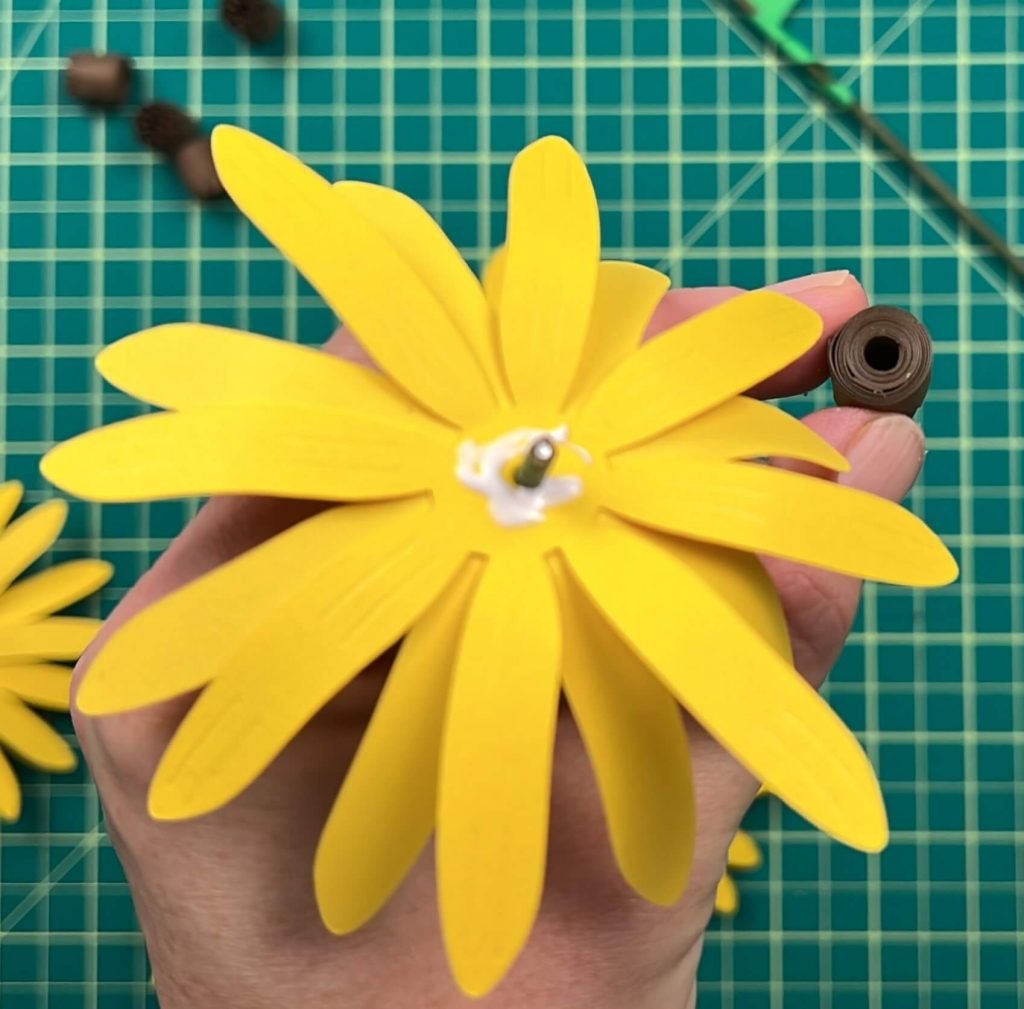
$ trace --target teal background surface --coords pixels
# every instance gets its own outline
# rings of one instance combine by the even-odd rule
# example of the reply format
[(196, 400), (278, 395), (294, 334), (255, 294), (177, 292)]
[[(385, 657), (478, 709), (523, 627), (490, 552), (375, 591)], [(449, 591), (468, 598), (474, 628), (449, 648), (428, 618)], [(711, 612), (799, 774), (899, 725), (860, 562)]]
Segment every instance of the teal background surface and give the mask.
[[(38, 501), (50, 495), (36, 471), (39, 454), (56, 440), (131, 414), (136, 407), (101, 383), (90, 363), (99, 348), (134, 330), (170, 320), (201, 319), (317, 344), (333, 322), (316, 296), (228, 205), (199, 206), (133, 138), (130, 109), (103, 117), (63, 98), (60, 70), (75, 48), (122, 50), (137, 56), (138, 95), (182, 102), (206, 123), (239, 122), (292, 149), (327, 174), (394, 184), (427, 204), (474, 263), (502, 239), (507, 165), (519, 146), (546, 131), (570, 136), (588, 158), (602, 202), (606, 254), (661, 265), (677, 283), (755, 285), (817, 270), (850, 267), (877, 300), (905, 306), (925, 319), (937, 342), (934, 387), (921, 416), (931, 442), (924, 478), (909, 502), (949, 543), (964, 567), (960, 584), (929, 594), (869, 586), (859, 621), (829, 688), (830, 699), (863, 739), (881, 774), (891, 814), (894, 843), (881, 857), (864, 857), (830, 843), (771, 800), (758, 803), (748, 820), (767, 854), (764, 869), (743, 878), (740, 916), (712, 928), (702, 966), (701, 1009), (1018, 1009), (1024, 990), (1024, 849), (1024, 670), (1021, 293), (900, 170), (872, 153), (847, 120), (832, 118), (721, 4), (695, 0), (288, 0), (286, 35), (265, 50), (249, 50), (222, 27), (208, 0), (0, 0), (0, 466)], [(1011, 240), (1022, 237), (1022, 21), (1014, 2), (814, 0), (799, 7), (793, 31), (834, 63), (854, 90)], [(143, 942), (86, 773), (48, 779), (28, 773), (24, 817), (0, 831), (0, 1004), (5, 1009), (133, 1009), (153, 1005)], [(108, 612), (192, 513), (192, 504), (100, 508), (75, 502), (59, 556), (102, 553), (118, 570), (92, 612)], [(793, 404), (800, 413), (829, 402), (822, 390)]]

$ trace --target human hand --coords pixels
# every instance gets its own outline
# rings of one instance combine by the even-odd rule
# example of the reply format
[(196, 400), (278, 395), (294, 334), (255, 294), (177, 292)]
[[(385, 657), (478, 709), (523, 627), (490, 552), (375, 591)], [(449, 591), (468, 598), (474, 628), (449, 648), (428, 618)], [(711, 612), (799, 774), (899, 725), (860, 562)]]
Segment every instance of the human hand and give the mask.
[[(76, 727), (105, 806), (109, 828), (126, 870), (153, 962), (163, 1009), (335, 1006), (347, 1009), (483, 1005), (489, 1007), (666, 1007), (691, 1005), (702, 939), (729, 842), (756, 789), (755, 781), (692, 721), (688, 725), (697, 791), (699, 834), (690, 886), (680, 904), (668, 909), (648, 905), (630, 890), (614, 865), (599, 800), (586, 754), (566, 709), (561, 712), (554, 777), (549, 865), (544, 902), (528, 946), (508, 977), (489, 998), (475, 1004), (458, 993), (447, 968), (438, 921), (431, 854), (426, 852), (400, 890), (376, 918), (355, 935), (339, 938), (325, 930), (315, 905), (310, 870), (318, 836), (386, 675), (387, 660), (375, 663), (314, 719), (256, 783), (227, 807), (195, 821), (158, 823), (147, 815), (146, 792), (158, 760), (191, 702), (190, 697), (121, 715), (91, 720), (75, 712)], [(76, 672), (76, 685), (103, 642), (134, 613), (319, 509), (319, 504), (225, 497), (211, 502), (119, 606)], [(898, 501), (909, 489), (923, 460), (923, 436), (911, 420), (846, 409), (817, 413), (806, 421), (851, 460), (852, 468), (838, 480)], [(787, 611), (798, 669), (819, 686), (846, 639), (861, 588), (854, 579), (766, 559)], [(823, 315), (826, 337), (867, 304), (861, 288), (849, 275), (821, 275), (782, 288)], [(754, 391), (766, 397), (802, 393), (821, 383), (825, 372), (825, 339), (808, 355)], [(672, 291), (658, 309), (649, 332), (658, 332), (737, 293), (734, 288)], [(350, 359), (366, 360), (352, 339), (342, 332), (327, 348)]]

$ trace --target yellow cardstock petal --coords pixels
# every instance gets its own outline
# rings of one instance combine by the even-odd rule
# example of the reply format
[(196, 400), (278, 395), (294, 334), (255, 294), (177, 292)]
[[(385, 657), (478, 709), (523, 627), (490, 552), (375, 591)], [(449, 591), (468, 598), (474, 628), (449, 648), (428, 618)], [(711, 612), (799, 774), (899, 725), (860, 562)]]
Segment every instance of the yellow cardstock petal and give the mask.
[(548, 568), (538, 556), (506, 555), (489, 561), (471, 606), (455, 669), (442, 749), (437, 836), (437, 872), (443, 934), (453, 972), (460, 987), (474, 997), (487, 993), (502, 979), (528, 938), (540, 904), (546, 864), (552, 764), (559, 695), (560, 639), (557, 598)]
[(615, 261), (602, 261), (599, 266), (594, 302), (583, 352), (571, 391), (570, 406), (586, 399), (597, 385), (638, 347), (647, 324), (670, 286), (670, 279), (659, 272), (637, 264)]
[(783, 410), (764, 402), (740, 395), (642, 445), (629, 450), (630, 458), (638, 458), (641, 453), (665, 452), (673, 455), (724, 460), (736, 460), (774, 457), (791, 459), (811, 463), (836, 472), (847, 472), (850, 467), (846, 459), (828, 442), (809, 427)]
[(0, 528), (6, 526), (14, 514), (23, 496), (24, 490), (22, 483), (16, 480), (12, 480), (0, 484)]
[(0, 690), (0, 743), (25, 761), (43, 770), (60, 772), (70, 770), (75, 767), (77, 760), (74, 752), (67, 742), (44, 720), (29, 709), (25, 703), (8, 691)]
[(109, 581), (114, 569), (109, 563), (98, 559), (86, 558), (62, 563), (18, 582), (0, 596), (0, 626), (31, 620), (51, 614), (87, 597)]
[(7, 588), (13, 580), (40, 557), (52, 546), (63, 527), (67, 516), (67, 503), (59, 499), (48, 501), (39, 505), (17, 519), (0, 535), (0, 592)]
[(415, 418), (393, 420), (336, 410), (296, 405), (250, 403), (206, 406), (179, 413), (158, 413), (128, 420), (78, 436), (52, 449), (43, 459), (40, 468), (48, 480), (71, 493), (90, 500), (126, 502), (218, 494), (252, 494), (339, 501), (403, 496), (427, 489), (440, 474), (453, 468), (455, 437)]
[(864, 578), (914, 586), (946, 585), (957, 577), (957, 565), (939, 538), (916, 515), (882, 497), (805, 475), (753, 463), (722, 463), (682, 458), (672, 459), (622, 455), (613, 466), (604, 503), (610, 509), (633, 520), (675, 534), (775, 556)]
[(581, 407), (574, 432), (579, 437), (600, 439), (608, 451), (642, 441), (680, 424), (742, 392), (786, 366), (814, 346), (822, 333), (822, 318), (801, 303), (774, 292), (760, 291), (739, 296), (684, 322), (644, 344), (608, 376)]
[(33, 706), (56, 711), (68, 711), (70, 702), (70, 690), (72, 670), (63, 666), (41, 663), (19, 665), (0, 665), (0, 688), (9, 691)]
[(500, 246), (492, 254), (485, 265), (483, 273), (482, 284), (487, 300), (496, 316), (500, 309), (501, 292), (503, 287), (507, 253), (506, 246)]
[(178, 410), (234, 402), (269, 402), (335, 408), (382, 417), (401, 418), (418, 409), (387, 376), (314, 348), (223, 327), (191, 323), (158, 326), (120, 340), (101, 351), (96, 360), (96, 368), (107, 381), (131, 396), (162, 408)]
[(18, 664), (27, 659), (75, 660), (81, 655), (99, 631), (102, 621), (89, 618), (68, 617), (48, 617), (32, 624), (0, 627), (0, 664)]
[(598, 210), (591, 180), (580, 157), (567, 141), (552, 135), (529, 145), (514, 159), (509, 180), (507, 249), (500, 305), (500, 340), (505, 369), (514, 400), (532, 405), (557, 407), (564, 402), (579, 364), (591, 314), (600, 255), (600, 236)]
[(696, 814), (688, 745), (680, 709), (674, 698), (559, 568), (555, 571), (562, 605), (563, 675), (565, 693), (594, 768), (617, 863), (626, 881), (652, 903), (669, 906), (679, 900), (688, 880), (695, 842)]
[(720, 880), (716, 891), (715, 904), (715, 911), (720, 915), (728, 917), (734, 916), (738, 912), (739, 904), (739, 896), (737, 887), (735, 882), (727, 872)]
[(572, 570), (596, 604), (688, 710), (735, 758), (799, 813), (842, 842), (865, 851), (881, 851), (888, 839), (887, 821), (877, 779), (861, 746), (823, 699), (735, 610), (732, 604), (686, 564), (639, 533), (609, 518), (566, 551)]
[(478, 361), (439, 299), (384, 234), (359, 211), (355, 203), (333, 189), (325, 179), (276, 146), (237, 127), (218, 126), (211, 140), (217, 171), (228, 193), (246, 216), (301, 271), (334, 311), (347, 323), (376, 362), (422, 404), (451, 421), (464, 425), (489, 414), (496, 401)]
[(762, 863), (762, 857), (760, 849), (753, 837), (745, 831), (739, 830), (733, 839), (728, 850), (727, 863), (730, 868), (749, 870), (754, 870), (760, 867)]
[(480, 561), (470, 563), (412, 629), (404, 641), (320, 839), (315, 865), (317, 903), (326, 926), (339, 935), (354, 931), (375, 915), (396, 889), (421, 854), (434, 828), (440, 748), (451, 674), (469, 600), (480, 573)]
[(306, 570), (304, 579), (244, 638), (184, 719), (163, 756), (150, 788), (149, 811), (157, 819), (180, 819), (200, 815), (224, 805), (248, 787), (321, 708), (378, 655), (405, 633), (454, 576), (465, 555), (432, 534), (423, 508), (415, 507), (380, 520), (357, 541), (323, 543), (324, 560)]
[(11, 822), (15, 821), (21, 816), (22, 802), (21, 789), (13, 768), (1, 750), (0, 753), (0, 820)]

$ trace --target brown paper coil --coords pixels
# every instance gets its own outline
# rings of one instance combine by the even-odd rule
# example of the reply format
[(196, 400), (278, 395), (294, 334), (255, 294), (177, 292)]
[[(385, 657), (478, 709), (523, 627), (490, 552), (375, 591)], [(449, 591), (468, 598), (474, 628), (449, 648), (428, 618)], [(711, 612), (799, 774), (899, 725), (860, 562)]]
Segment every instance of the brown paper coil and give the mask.
[(831, 339), (828, 350), (829, 367), (833, 385), (834, 401), (841, 406), (857, 406), (883, 412), (897, 412), (912, 416), (922, 404), (930, 384), (932, 368), (932, 343), (928, 331), (915, 316), (899, 308), (888, 306), (875, 306), (859, 312)]
[(223, 0), (221, 7), (222, 18), (231, 29), (250, 42), (257, 45), (270, 41), (279, 31), (282, 21), (282, 10), (269, 0)]
[(117, 54), (103, 54), (80, 50), (69, 57), (65, 72), (65, 83), (68, 94), (75, 99), (91, 105), (112, 107), (124, 103), (130, 95), (133, 75), (133, 63), (128, 57)]

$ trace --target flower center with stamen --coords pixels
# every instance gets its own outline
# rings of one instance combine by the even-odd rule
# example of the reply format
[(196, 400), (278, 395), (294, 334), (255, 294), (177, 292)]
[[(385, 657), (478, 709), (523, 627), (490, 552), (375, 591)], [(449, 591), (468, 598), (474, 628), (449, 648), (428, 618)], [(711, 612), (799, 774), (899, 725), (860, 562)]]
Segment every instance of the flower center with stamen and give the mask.
[[(463, 485), (487, 498), (491, 515), (500, 526), (512, 527), (544, 522), (547, 508), (575, 500), (583, 494), (583, 480), (577, 475), (558, 475), (551, 472), (557, 458), (559, 445), (568, 445), (568, 428), (564, 425), (556, 429), (518, 428), (489, 442), (479, 444), (471, 439), (459, 444), (456, 477)], [(581, 447), (572, 445), (585, 461), (590, 462), (588, 454)]]

